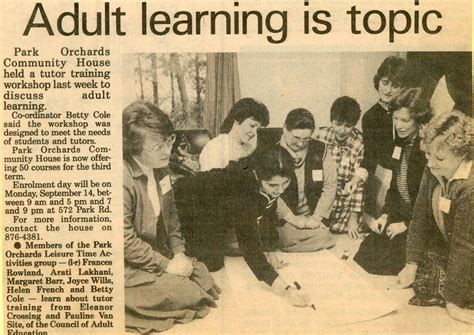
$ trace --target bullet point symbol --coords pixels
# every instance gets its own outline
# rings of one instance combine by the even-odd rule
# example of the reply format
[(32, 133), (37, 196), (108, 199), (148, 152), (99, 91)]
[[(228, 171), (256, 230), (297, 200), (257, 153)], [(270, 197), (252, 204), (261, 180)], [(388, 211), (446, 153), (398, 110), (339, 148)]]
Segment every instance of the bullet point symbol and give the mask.
[(15, 241), (14, 246), (16, 249), (20, 249), (21, 247), (21, 243), (20, 242), (16, 242)]

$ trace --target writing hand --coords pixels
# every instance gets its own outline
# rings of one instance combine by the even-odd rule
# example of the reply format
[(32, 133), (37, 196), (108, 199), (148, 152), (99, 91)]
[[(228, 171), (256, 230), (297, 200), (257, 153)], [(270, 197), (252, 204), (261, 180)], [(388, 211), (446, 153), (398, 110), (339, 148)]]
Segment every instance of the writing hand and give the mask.
[(286, 290), (284, 294), (284, 298), (292, 305), (298, 307), (305, 307), (309, 305), (309, 295), (302, 289), (297, 290), (296, 288), (292, 287), (290, 287), (290, 288)]
[(283, 261), (278, 258), (276, 254), (272, 252), (267, 252), (266, 255), (267, 260), (273, 267), (276, 270), (283, 268), (289, 265), (289, 263)]

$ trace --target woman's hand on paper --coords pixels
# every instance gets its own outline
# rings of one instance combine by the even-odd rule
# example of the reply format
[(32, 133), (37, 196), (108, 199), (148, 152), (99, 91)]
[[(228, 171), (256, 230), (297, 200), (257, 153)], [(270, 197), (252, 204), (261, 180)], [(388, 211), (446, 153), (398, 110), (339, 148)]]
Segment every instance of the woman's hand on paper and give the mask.
[(407, 263), (403, 269), (402, 269), (398, 275), (397, 282), (398, 280), (398, 285), (395, 287), (399, 289), (404, 289), (410, 287), (413, 283), (415, 281), (416, 273), (418, 266), (417, 264)]
[(277, 277), (271, 286), (274, 292), (286, 299), (291, 305), (298, 307), (303, 307), (308, 306), (310, 301), (309, 296), (303, 289), (297, 289), (287, 284), (281, 277)]
[(299, 290), (293, 287), (291, 287), (286, 290), (285, 289), (284, 298), (292, 305), (298, 307), (305, 307), (309, 305), (309, 300), (310, 302), (309, 296), (303, 289), (299, 289)]
[(447, 301), (446, 305), (446, 309), (449, 316), (454, 319), (462, 322), (470, 324), (474, 324), (474, 311), (472, 310), (465, 309), (461, 308), (454, 304)]
[(273, 267), (276, 270), (283, 268), (289, 265), (290, 264), (281, 260), (280, 260), (274, 252), (267, 252), (266, 255), (267, 260)]

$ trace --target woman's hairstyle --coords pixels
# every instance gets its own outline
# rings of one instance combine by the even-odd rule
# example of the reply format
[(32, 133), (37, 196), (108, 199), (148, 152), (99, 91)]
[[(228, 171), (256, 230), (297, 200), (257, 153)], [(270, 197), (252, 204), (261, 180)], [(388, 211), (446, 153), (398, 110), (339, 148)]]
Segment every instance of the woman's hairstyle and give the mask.
[(360, 106), (356, 100), (347, 96), (343, 96), (336, 99), (332, 105), (330, 111), (330, 122), (335, 121), (339, 122), (344, 123), (350, 126), (355, 126), (360, 119), (361, 111)]
[(233, 105), (229, 112), (229, 113), (223, 122), (220, 129), (220, 133), (229, 133), (233, 126), (235, 120), (240, 124), (245, 120), (249, 118), (253, 118), (261, 123), (262, 126), (265, 127), (269, 124), (269, 112), (267, 108), (263, 103), (252, 98), (242, 98)]
[(173, 126), (168, 116), (154, 104), (144, 101), (138, 101), (132, 103), (125, 108), (123, 112), (122, 119), (123, 154), (125, 158), (140, 154), (143, 148), (143, 144), (145, 136), (149, 132), (161, 135), (165, 138), (171, 136), (174, 132)]
[(377, 91), (379, 88), (379, 83), (382, 78), (387, 77), (389, 81), (391, 81), (393, 85), (402, 87), (406, 85), (408, 73), (407, 72), (407, 66), (406, 61), (402, 58), (394, 56), (390, 56), (385, 59), (382, 63), (378, 69), (376, 74), (373, 79), (374, 86)]
[(257, 177), (261, 180), (268, 180), (276, 176), (286, 177), (291, 179), (294, 173), (294, 165), (293, 160), (291, 156), (285, 149), (280, 146), (273, 146), (262, 149), (255, 154), (254, 167)]
[(313, 115), (306, 109), (302, 108), (298, 108), (290, 111), (287, 116), (284, 124), (286, 129), (290, 131), (296, 129), (311, 129), (313, 132), (315, 128), (315, 123)]
[(469, 159), (471, 159), (471, 147), (473, 142), (472, 119), (461, 112), (453, 110), (453, 111), (443, 113), (435, 118), (420, 131), (422, 140), (421, 145), (422, 150), (426, 151), (431, 143), (436, 140), (446, 144), (452, 152), (459, 156), (465, 156)]
[(422, 125), (427, 123), (432, 117), (432, 109), (430, 105), (429, 101), (422, 97), (422, 92), (421, 88), (413, 88), (405, 87), (400, 90), (393, 98), (389, 104), (388, 109), (392, 114), (396, 111), (406, 107), (409, 111), (410, 117), (415, 120), (418, 125)]

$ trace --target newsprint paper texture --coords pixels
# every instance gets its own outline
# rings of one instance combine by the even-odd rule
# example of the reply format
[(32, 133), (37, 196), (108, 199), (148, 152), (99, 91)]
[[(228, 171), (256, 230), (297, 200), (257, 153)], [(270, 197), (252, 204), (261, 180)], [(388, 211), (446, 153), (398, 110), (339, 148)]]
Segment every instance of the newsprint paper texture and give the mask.
[[(2, 313), (4, 334), (125, 334), (124, 225), (124, 171), (122, 137), (122, 112), (127, 105), (141, 99), (152, 101), (169, 115), (176, 129), (206, 129), (213, 138), (228, 111), (209, 108), (209, 100), (223, 101), (249, 97), (262, 101), (270, 112), (270, 128), (281, 128), (289, 111), (302, 106), (313, 113), (318, 127), (330, 125), (329, 110), (335, 98), (346, 95), (355, 98), (364, 112), (377, 102), (378, 94), (374, 88), (373, 77), (385, 57), (396, 56), (406, 59), (427, 52), (447, 68), (466, 65), (457, 75), (469, 78), (467, 86), (471, 86), (472, 14), (471, 0), (414, 0), (362, 1), (296, 0), (114, 1), (2, 0), (0, 14), (1, 40), (2, 154), (2, 263), (3, 270)], [(166, 332), (191, 334), (240, 333), (470, 333), (472, 326), (451, 319), (442, 307), (416, 307), (407, 304), (413, 293), (412, 289), (395, 290), (396, 276), (370, 276), (351, 260), (359, 245), (344, 235), (338, 235), (336, 246), (326, 251), (311, 253), (278, 253), (279, 257), (290, 265), (278, 271), (291, 286), (296, 280), (309, 295), (315, 308), (292, 306), (255, 277), (241, 257), (225, 257), (225, 268), (211, 274), (222, 290), (218, 303), (205, 317), (183, 324), (179, 321)], [(459, 97), (454, 97), (446, 73), (440, 73), (430, 100), (435, 113), (451, 110)], [(161, 192), (166, 193), (172, 188), (169, 183), (160, 181)], [(154, 295), (134, 297), (137, 305)], [(391, 179), (381, 172), (381, 183), (386, 186)], [(464, 101), (473, 101), (468, 88), (469, 96), (463, 96)], [(216, 58), (223, 63), (216, 67)]]

